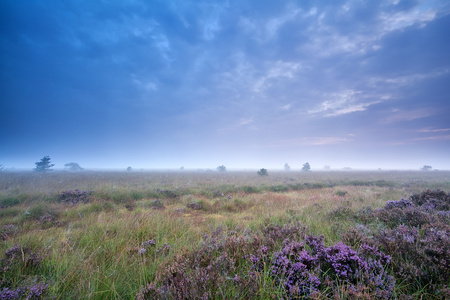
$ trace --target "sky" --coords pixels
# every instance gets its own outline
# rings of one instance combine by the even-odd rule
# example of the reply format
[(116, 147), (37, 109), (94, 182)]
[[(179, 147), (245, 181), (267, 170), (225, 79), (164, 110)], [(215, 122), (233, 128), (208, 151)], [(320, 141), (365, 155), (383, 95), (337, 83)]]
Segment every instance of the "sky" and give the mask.
[(450, 2), (446, 0), (321, 1), (249, 0), (240, 1), (138, 0), (111, 1), (77, 0), (2, 0), (0, 7), (0, 163), (7, 168), (32, 169), (43, 156), (49, 155), (56, 168), (63, 168), (65, 163), (76, 162), (85, 168), (110, 168), (179, 169), (215, 168), (223, 164), (229, 169), (255, 168), (282, 169), (287, 162), (293, 170), (298, 170), (308, 161), (312, 170), (331, 169), (419, 169), (425, 164), (441, 170), (450, 170)]

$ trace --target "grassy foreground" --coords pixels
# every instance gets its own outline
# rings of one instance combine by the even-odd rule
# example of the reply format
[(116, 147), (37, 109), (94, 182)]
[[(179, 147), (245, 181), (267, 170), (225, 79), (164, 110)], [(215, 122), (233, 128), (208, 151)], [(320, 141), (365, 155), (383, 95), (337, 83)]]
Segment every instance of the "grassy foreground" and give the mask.
[(426, 190), (450, 191), (450, 172), (271, 172), (269, 176), (259, 176), (254, 172), (134, 172), (26, 173), (0, 172), (0, 232), (2, 240), (0, 252), (0, 299), (154, 299), (272, 299), (284, 298), (345, 299), (444, 299), (450, 295), (448, 274), (450, 270), (449, 254), (449, 212), (445, 202), (432, 202), (425, 196), (415, 202), (407, 199)]

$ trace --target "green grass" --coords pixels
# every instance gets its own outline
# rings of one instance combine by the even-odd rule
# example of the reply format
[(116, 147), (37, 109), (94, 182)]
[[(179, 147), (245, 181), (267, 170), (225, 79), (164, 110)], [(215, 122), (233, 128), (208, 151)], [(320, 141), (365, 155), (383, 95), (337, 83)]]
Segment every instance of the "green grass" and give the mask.
[[(284, 224), (298, 221), (307, 226), (312, 234), (324, 235), (327, 245), (339, 240), (342, 233), (356, 224), (354, 213), (364, 207), (380, 208), (388, 200), (396, 200), (427, 188), (450, 190), (450, 172), (347, 172), (337, 173), (273, 172), (269, 170), (270, 176), (261, 177), (254, 173), (235, 172), (217, 173), (97, 173), (93, 172), (40, 174), (32, 173), (0, 173), (0, 186), (7, 186), (0, 194), (0, 227), (13, 224), (16, 229), (13, 234), (7, 234), (0, 247), (2, 259), (7, 249), (18, 244), (32, 249), (44, 257), (41, 266), (30, 274), (19, 269), (7, 275), (13, 286), (19, 286), (30, 279), (49, 283), (49, 296), (54, 296), (58, 299), (133, 299), (142, 286), (155, 279), (161, 266), (172, 260), (176, 255), (197, 248), (201, 242), (203, 233), (214, 231), (217, 227), (258, 229), (268, 224)], [(68, 189), (93, 190), (89, 203), (72, 205), (59, 202), (58, 194)], [(138, 253), (141, 243), (150, 239), (156, 240), (155, 249), (166, 243), (171, 244), (171, 250), (165, 255), (150, 251), (143, 256)], [(249, 298), (266, 299), (281, 293), (278, 287), (266, 283), (257, 295), (248, 295)], [(194, 210), (187, 207), (192, 201), (203, 205), (203, 210)], [(165, 209), (155, 209), (152, 203), (159, 199)], [(45, 223), (40, 218), (48, 213), (55, 219)], [(157, 189), (170, 191), (174, 193), (162, 193)], [(226, 292), (232, 297), (232, 288)]]

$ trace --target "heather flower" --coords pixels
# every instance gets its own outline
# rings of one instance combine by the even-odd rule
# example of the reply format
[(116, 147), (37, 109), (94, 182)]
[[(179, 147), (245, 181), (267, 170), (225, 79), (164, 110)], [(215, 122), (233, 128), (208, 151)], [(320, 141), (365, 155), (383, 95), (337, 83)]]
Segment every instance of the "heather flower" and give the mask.
[(171, 250), (171, 246), (165, 242), (162, 247), (158, 248), (155, 253), (166, 254)]
[(151, 240), (146, 241), (141, 244), (143, 246), (141, 247), (147, 248), (153, 245), (156, 245), (156, 243), (153, 239), (149, 239)]

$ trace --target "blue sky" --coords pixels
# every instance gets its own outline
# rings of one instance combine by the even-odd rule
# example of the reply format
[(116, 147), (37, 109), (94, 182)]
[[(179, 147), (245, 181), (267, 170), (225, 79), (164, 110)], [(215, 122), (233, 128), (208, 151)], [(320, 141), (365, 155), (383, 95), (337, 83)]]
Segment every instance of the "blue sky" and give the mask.
[(426, 164), (436, 169), (450, 169), (450, 1), (281, 1), (256, 0), (242, 1), (70, 1), (49, 0), (31, 1), (4, 0), (0, 4), (0, 164), (10, 167), (31, 169), (40, 158), (48, 154), (58, 169), (72, 160), (87, 168), (214, 168), (222, 164), (230, 168), (282, 168), (286, 162), (295, 170), (308, 161), (313, 169), (350, 167), (354, 168), (417, 169)]

